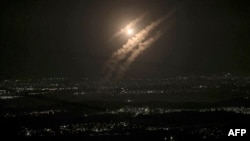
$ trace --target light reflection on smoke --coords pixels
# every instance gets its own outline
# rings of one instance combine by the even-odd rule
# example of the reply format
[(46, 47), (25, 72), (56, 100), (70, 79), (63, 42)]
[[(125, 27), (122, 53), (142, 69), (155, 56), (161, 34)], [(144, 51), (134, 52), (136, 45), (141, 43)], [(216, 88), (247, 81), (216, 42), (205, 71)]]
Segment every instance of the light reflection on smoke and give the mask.
[(139, 43), (138, 48), (134, 49), (134, 51), (132, 53), (124, 63), (119, 66), (117, 73), (115, 77), (117, 79), (122, 78), (127, 70), (129, 69), (129, 67), (135, 60), (144, 50), (150, 46), (156, 41), (159, 39), (162, 33), (161, 32), (157, 32), (157, 34), (153, 37), (150, 38), (142, 43)]
[[(147, 26), (141, 31), (127, 41), (128, 42), (121, 47), (123, 48), (121, 48), (112, 54), (111, 58), (106, 62), (105, 66), (104, 66), (107, 72), (106, 78), (110, 78), (116, 72), (116, 68), (119, 66), (120, 62), (124, 60), (128, 55), (131, 51), (132, 53), (136, 47), (149, 36), (149, 33), (153, 30), (167, 18), (167, 16), (165, 16), (153, 22), (149, 25)], [(150, 43), (152, 39), (150, 37), (149, 41)], [(145, 43), (147, 42), (146, 40)]]
[(146, 12), (144, 13), (140, 16), (133, 20), (134, 21), (129, 22), (129, 24), (128, 24), (113, 36), (114, 39), (116, 37), (119, 36), (124, 33), (129, 29), (132, 27), (133, 27), (138, 23), (144, 19), (148, 13)]

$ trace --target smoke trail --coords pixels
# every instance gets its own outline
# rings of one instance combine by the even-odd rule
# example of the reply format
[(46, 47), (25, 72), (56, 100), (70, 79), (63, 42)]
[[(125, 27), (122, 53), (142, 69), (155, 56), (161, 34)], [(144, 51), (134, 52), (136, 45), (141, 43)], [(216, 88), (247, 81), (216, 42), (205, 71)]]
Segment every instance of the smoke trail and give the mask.
[(161, 18), (152, 23), (146, 27), (141, 31), (134, 36), (130, 39), (129, 39), (125, 45), (123, 45), (123, 47), (114, 53), (112, 54), (112, 58), (118, 57), (117, 58), (120, 60), (124, 59), (128, 53), (142, 41), (146, 38), (147, 38), (148, 35), (150, 31), (151, 31), (158, 26), (161, 22), (165, 20), (166, 17), (162, 17), (164, 18)]
[(104, 66), (107, 72), (106, 78), (110, 78), (113, 74), (119, 64), (120, 61), (124, 60), (129, 53), (133, 51), (134, 48), (138, 46), (138, 44), (146, 39), (150, 32), (154, 29), (160, 24), (168, 17), (166, 16), (163, 17), (153, 22), (149, 25), (144, 28), (144, 29), (128, 40), (126, 44), (122, 46), (119, 50), (113, 53), (110, 59), (106, 62), (105, 66)]
[(118, 36), (124, 33), (129, 29), (134, 26), (138, 23), (143, 20), (148, 13), (146, 12), (140, 16), (132, 21), (119, 31), (120, 32), (115, 33), (115, 36), (114, 34), (113, 38)]
[[(129, 66), (133, 61), (130, 61), (134, 59), (131, 58), (135, 58), (145, 49), (139, 49), (142, 51), (137, 50), (137, 53), (136, 53), (130, 57), (129, 61), (128, 61), (124, 60), (128, 57), (129, 54), (133, 53), (133, 52), (139, 44), (139, 47), (142, 48), (143, 43), (141, 43), (148, 37), (149, 33), (157, 27), (164, 21), (175, 13), (175, 9), (172, 9), (167, 15), (153, 22), (138, 33), (128, 40), (126, 44), (123, 45), (120, 49), (113, 53), (111, 57), (107, 60), (103, 67), (102, 72), (104, 75), (103, 81), (104, 80), (109, 80), (112, 76), (116, 77), (121, 76), (125, 73)], [(145, 47), (143, 48), (146, 48), (152, 44), (159, 38), (161, 34), (159, 32), (156, 36), (151, 39), (151, 38), (145, 42), (144, 41)], [(120, 64), (125, 61), (128, 63)], [(116, 76), (115, 74), (118, 68), (118, 71)], [(121, 65), (121, 67), (118, 66)]]
[(163, 33), (158, 31), (155, 36), (150, 38), (142, 43), (139, 43), (138, 48), (134, 50), (130, 57), (121, 65), (120, 66), (115, 77), (117, 79), (122, 78), (127, 70), (129, 69), (129, 67), (135, 60), (143, 51), (154, 43), (159, 39), (162, 34)]

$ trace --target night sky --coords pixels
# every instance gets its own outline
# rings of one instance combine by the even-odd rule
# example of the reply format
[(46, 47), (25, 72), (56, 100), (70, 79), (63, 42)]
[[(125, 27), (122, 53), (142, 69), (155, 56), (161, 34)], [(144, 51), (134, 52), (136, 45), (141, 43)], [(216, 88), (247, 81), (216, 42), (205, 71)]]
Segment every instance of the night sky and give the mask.
[(111, 39), (112, 35), (118, 31), (131, 21), (144, 12), (150, 12), (149, 16), (137, 25), (138, 29), (146, 25), (169, 12), (171, 9), (175, 9), (174, 14), (161, 25), (166, 27), (171, 25), (165, 34), (152, 46), (144, 51), (131, 66), (127, 73), (126, 77), (151, 77), (153, 78), (164, 77), (170, 74), (207, 74), (227, 72), (235, 74), (250, 74), (250, 5), (246, 1), (234, 0), (236, 1), (216, 0), (191, 0), (187, 1), (165, 0), (140, 1), (120, 0), (47, 0), (2, 0), (0, 3), (0, 13), (1, 19), (0, 28), (0, 78), (22, 78), (45, 77), (94, 77), (98, 76), (104, 63), (115, 50), (119, 49), (128, 38), (124, 36), (115, 39)]

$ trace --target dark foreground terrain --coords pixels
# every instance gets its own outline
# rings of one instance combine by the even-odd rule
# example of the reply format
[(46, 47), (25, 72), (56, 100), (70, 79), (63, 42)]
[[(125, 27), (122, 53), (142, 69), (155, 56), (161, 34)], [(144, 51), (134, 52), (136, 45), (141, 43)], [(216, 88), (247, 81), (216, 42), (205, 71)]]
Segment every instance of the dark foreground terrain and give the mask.
[[(55, 138), (77, 137), (96, 140), (101, 139), (118, 140), (143, 139), (160, 140), (220, 140), (224, 139), (231, 140), (247, 140), (250, 135), (250, 79), (247, 77), (241, 77), (225, 76), (219, 77), (175, 77), (159, 80), (125, 80), (115, 84), (107, 83), (97, 84), (93, 81), (84, 79), (80, 80), (71, 80), (63, 78), (59, 78), (35, 80), (3, 80), (1, 83), (1, 101), (1, 121), (1, 136), (33, 138), (42, 136)], [(242, 137), (239, 135), (236, 137), (228, 137), (228, 130), (237, 128), (242, 129), (246, 129), (247, 133)]]

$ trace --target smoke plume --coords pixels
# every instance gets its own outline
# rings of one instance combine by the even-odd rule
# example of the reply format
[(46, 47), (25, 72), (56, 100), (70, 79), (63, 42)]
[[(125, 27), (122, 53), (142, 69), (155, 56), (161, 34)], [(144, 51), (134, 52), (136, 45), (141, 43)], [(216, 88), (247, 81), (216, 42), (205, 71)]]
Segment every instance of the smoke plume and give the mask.
[(128, 24), (118, 32), (114, 34), (116, 35), (113, 36), (113, 38), (118, 36), (124, 33), (129, 29), (132, 27), (133, 27), (138, 23), (143, 20), (148, 13), (145, 12), (145, 13), (133, 20), (134, 21), (129, 22), (129, 24)]
[[(105, 63), (103, 71), (105, 75), (105, 79), (116, 78), (114, 79), (121, 78), (122, 78), (125, 73), (128, 69), (131, 63), (133, 63), (138, 56), (140, 54), (147, 48), (153, 44), (161, 36), (163, 32), (159, 32), (154, 36), (148, 39), (147, 38), (152, 31), (156, 28), (171, 15), (172, 15), (173, 11), (168, 14), (168, 15), (158, 19), (153, 22), (147, 26), (142, 30), (129, 39), (122, 47), (112, 54), (112, 55)], [(140, 21), (145, 17), (143, 16), (142, 16), (137, 18), (137, 19), (133, 21), (120, 31), (119, 33), (123, 32), (128, 28), (132, 26)], [(147, 39), (146, 41), (144, 40)]]
[(158, 31), (155, 36), (152, 37), (142, 43), (139, 43), (138, 48), (136, 48), (124, 63), (120, 65), (117, 71), (117, 73), (115, 77), (117, 79), (119, 79), (123, 77), (125, 73), (129, 68), (129, 67), (136, 59), (145, 49), (149, 47), (155, 42), (159, 39), (162, 34), (162, 32)]

